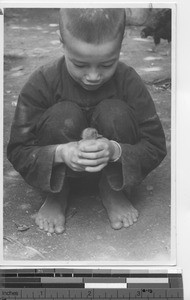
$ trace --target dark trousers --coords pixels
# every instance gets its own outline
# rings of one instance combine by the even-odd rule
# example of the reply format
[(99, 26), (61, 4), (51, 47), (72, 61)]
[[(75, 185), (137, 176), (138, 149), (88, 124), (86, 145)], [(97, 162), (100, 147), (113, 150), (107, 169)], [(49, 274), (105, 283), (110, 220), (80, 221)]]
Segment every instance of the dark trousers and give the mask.
[[(62, 144), (80, 140), (82, 131), (87, 127), (93, 127), (97, 129), (98, 133), (111, 140), (114, 140), (120, 143), (124, 143), (133, 144), (137, 143), (139, 138), (138, 127), (135, 116), (132, 109), (123, 101), (116, 99), (107, 99), (101, 101), (98, 105), (88, 108), (79, 107), (75, 102), (67, 101), (60, 102), (49, 108), (43, 115), (37, 125), (37, 133), (39, 145), (45, 145)], [(80, 176), (79, 172), (68, 170), (67, 174), (71, 176), (75, 175)], [(117, 165), (117, 163), (112, 163), (112, 165)]]

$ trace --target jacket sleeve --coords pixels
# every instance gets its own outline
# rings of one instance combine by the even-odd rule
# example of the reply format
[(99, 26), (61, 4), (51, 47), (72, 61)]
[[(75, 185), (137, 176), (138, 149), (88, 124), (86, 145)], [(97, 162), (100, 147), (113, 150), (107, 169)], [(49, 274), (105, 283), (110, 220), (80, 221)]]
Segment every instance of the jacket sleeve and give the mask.
[(59, 192), (61, 189), (63, 184), (65, 173), (65, 164), (54, 166), (54, 157), (56, 145), (49, 145), (39, 146), (35, 129), (37, 123), (42, 115), (49, 107), (53, 105), (52, 101), (52, 92), (47, 81), (47, 79), (41, 68), (33, 73), (32, 75), (24, 86), (19, 96), (11, 129), (10, 138), (7, 149), (7, 157), (12, 164), (16, 171), (18, 171), (27, 183), (43, 191), (52, 192)]
[(138, 74), (130, 67), (130, 74), (127, 75), (126, 84), (126, 99), (127, 103), (133, 110), (138, 124), (139, 134), (139, 139), (137, 143), (133, 145), (124, 143), (120, 143), (122, 150), (122, 155), (118, 163), (110, 163), (107, 170), (109, 182), (113, 189), (118, 190), (139, 184), (149, 173), (159, 165), (166, 155), (166, 150), (165, 135), (159, 118), (156, 112), (154, 103), (147, 89)]

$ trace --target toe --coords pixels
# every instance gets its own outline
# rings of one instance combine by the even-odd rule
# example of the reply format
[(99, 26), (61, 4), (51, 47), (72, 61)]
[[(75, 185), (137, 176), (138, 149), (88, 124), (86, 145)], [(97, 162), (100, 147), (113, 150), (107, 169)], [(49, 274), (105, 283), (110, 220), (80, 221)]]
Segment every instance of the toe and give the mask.
[(132, 217), (133, 222), (136, 222), (138, 217), (138, 215), (134, 213), (133, 212)]
[(128, 217), (128, 221), (130, 226), (134, 223), (132, 217), (132, 215), (129, 215)]
[(38, 225), (39, 227), (40, 220), (38, 216), (37, 217), (36, 215), (35, 220), (36, 225)]
[(49, 225), (47, 220), (44, 220), (43, 224), (43, 228), (45, 231), (49, 231)]
[(50, 223), (49, 224), (48, 232), (50, 233), (54, 233), (54, 226), (52, 222)]
[(138, 218), (139, 214), (137, 210), (135, 210), (132, 215), (134, 220), (134, 222), (136, 222)]
[(35, 222), (38, 226), (42, 225), (43, 221), (43, 217), (42, 219), (40, 214), (36, 214), (34, 218)]
[(55, 232), (58, 234), (60, 234), (64, 232), (65, 230), (65, 219), (62, 215), (61, 217), (57, 218), (57, 220), (55, 220)]
[(111, 226), (113, 229), (118, 230), (122, 228), (123, 226), (122, 222), (120, 221), (114, 221), (116, 222), (112, 221), (111, 222)]
[(64, 232), (65, 228), (64, 226), (56, 226), (55, 228), (55, 232), (58, 234), (60, 234)]
[(42, 219), (38, 219), (37, 224), (42, 231), (44, 228), (44, 223)]
[(123, 218), (123, 226), (126, 228), (130, 226), (130, 222), (129, 222), (128, 218), (124, 217), (126, 218)]
[(138, 218), (139, 213), (137, 212), (139, 211), (135, 210), (135, 213), (134, 213), (137, 218)]

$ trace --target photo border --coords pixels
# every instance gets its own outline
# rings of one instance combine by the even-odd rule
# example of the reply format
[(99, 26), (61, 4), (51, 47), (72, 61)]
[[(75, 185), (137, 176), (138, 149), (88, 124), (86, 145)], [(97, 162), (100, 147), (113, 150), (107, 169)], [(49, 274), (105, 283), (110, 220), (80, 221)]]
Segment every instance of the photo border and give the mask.
[[(115, 268), (138, 267), (136, 266), (145, 267), (157, 267), (176, 266), (177, 262), (177, 246), (176, 217), (176, 27), (177, 3), (172, 1), (167, 3), (158, 1), (159, 2), (152, 2), (153, 8), (172, 8), (172, 58), (171, 62), (172, 78), (171, 103), (171, 141), (171, 182), (171, 246), (171, 259), (168, 263), (164, 262), (157, 263), (150, 261), (151, 262), (132, 261), (110, 262), (98, 261), (100, 262), (78, 261), (67, 262), (53, 261), (5, 261), (3, 258), (3, 248), (2, 251), (0, 261), (0, 265), (6, 268), (13, 267), (32, 267), (36, 268), (36, 266), (47, 267), (58, 266), (68, 268), (74, 267), (79, 268), (89, 268), (93, 267), (104, 268)], [(41, 8), (80, 7), (84, 7), (84, 3), (75, 2), (71, 3), (48, 3), (38, 2), (26, 3), (20, 2), (16, 3), (11, 1), (3, 1), (7, 3), (0, 4), (0, 8), (4, 9), (5, 8)], [(149, 8), (146, 6), (151, 4), (145, 1), (136, 3), (132, 2), (117, 3), (113, 3), (109, 1), (109, 3), (92, 2), (85, 5), (85, 7), (101, 7), (128, 8), (126, 7), (135, 8)], [(0, 53), (3, 57), (4, 49), (4, 21), (0, 15), (0, 31), (3, 41), (1, 45)], [(1, 106), (3, 105), (3, 58), (0, 66), (2, 70), (1, 74), (0, 97), (2, 96)], [(3, 210), (1, 206), (1, 214), (2, 216), (0, 225), (3, 229)], [(3, 107), (1, 108), (1, 121), (3, 122)], [(3, 170), (3, 154), (1, 162), (2, 166), (1, 170)], [(3, 124), (1, 132), (3, 137)], [(3, 198), (3, 191), (1, 191), (2, 200)], [(4, 237), (0, 235), (2, 242)], [(3, 177), (3, 171), (2, 173), (2, 179)]]

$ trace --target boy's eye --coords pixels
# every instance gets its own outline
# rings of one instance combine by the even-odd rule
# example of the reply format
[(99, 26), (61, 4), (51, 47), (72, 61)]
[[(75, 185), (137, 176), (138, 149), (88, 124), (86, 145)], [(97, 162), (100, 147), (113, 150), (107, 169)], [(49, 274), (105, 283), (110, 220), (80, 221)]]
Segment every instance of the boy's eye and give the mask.
[(115, 64), (113, 63), (109, 64), (102, 64), (101, 66), (104, 68), (109, 68), (113, 66)]
[(74, 63), (74, 66), (78, 68), (83, 68), (87, 66), (80, 64), (79, 64)]

